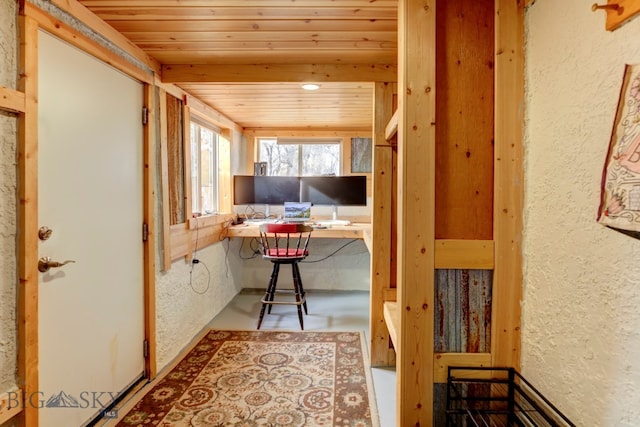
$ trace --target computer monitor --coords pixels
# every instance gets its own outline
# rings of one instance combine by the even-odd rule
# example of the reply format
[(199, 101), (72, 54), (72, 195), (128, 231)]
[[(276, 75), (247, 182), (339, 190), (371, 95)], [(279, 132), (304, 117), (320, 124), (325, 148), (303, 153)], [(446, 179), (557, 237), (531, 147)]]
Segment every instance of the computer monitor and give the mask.
[(366, 176), (332, 176), (330, 177), (301, 177), (300, 196), (301, 201), (309, 202), (315, 205), (365, 206), (367, 203)]
[(299, 177), (263, 176), (234, 175), (234, 205), (261, 204), (283, 205), (285, 201), (300, 201), (300, 188)]

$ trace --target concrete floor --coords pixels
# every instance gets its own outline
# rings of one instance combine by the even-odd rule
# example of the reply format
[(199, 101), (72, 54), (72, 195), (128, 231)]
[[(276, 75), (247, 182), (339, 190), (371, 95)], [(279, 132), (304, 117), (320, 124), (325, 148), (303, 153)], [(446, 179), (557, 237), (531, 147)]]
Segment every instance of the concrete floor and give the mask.
[[(304, 329), (308, 331), (364, 331), (368, 343), (370, 338), (369, 331), (369, 293), (361, 291), (307, 291), (307, 302), (309, 314), (304, 316)], [(261, 306), (260, 300), (263, 295), (261, 291), (245, 290), (239, 294), (210, 322), (209, 326), (218, 329), (252, 330), (256, 328)], [(395, 388), (395, 371), (391, 369), (372, 368), (372, 375), (381, 427), (395, 427), (395, 405), (396, 401)], [(300, 330), (296, 307), (291, 305), (273, 306), (271, 315), (266, 313), (260, 330)], [(276, 297), (289, 297), (277, 295)]]

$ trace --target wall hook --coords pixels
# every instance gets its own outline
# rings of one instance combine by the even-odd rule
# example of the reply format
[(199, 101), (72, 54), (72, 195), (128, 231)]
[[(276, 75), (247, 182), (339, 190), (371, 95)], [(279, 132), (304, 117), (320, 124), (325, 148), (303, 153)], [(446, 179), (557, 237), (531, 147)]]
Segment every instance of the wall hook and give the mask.
[(596, 11), (600, 9), (609, 10), (613, 10), (617, 11), (620, 7), (619, 4), (615, 3), (602, 5), (597, 5), (599, 4), (595, 3), (592, 6), (592, 11)]

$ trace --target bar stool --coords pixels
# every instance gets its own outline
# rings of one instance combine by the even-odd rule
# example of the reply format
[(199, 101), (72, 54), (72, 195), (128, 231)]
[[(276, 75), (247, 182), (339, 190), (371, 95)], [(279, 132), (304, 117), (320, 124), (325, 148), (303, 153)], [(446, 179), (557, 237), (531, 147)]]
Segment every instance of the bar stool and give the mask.
[[(272, 273), (264, 296), (261, 301), (262, 305), (257, 328), (259, 330), (267, 307), (270, 315), (273, 304), (296, 305), (301, 329), (304, 330), (302, 307), (306, 315), (308, 314), (306, 298), (298, 264), (308, 256), (308, 248), (312, 227), (303, 224), (293, 223), (269, 223), (260, 225), (260, 236), (263, 258), (273, 263)], [(275, 289), (281, 264), (291, 264), (294, 290), (281, 290)], [(275, 294), (283, 292), (295, 294), (295, 301), (287, 300), (275, 301)]]

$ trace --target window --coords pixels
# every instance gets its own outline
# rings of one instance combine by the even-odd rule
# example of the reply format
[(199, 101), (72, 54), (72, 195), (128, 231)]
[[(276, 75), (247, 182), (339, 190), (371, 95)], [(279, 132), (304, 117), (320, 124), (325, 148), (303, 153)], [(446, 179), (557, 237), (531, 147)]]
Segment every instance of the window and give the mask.
[(341, 167), (341, 140), (337, 139), (328, 140), (324, 139), (301, 139), (289, 138), (285, 139), (265, 138), (258, 138), (258, 161), (267, 163), (267, 175), (276, 176), (301, 176), (340, 175)]
[(190, 125), (191, 145), (191, 187), (192, 209), (194, 213), (207, 214), (218, 213), (218, 145), (220, 136), (218, 131), (209, 126), (205, 125), (201, 123), (192, 121)]

